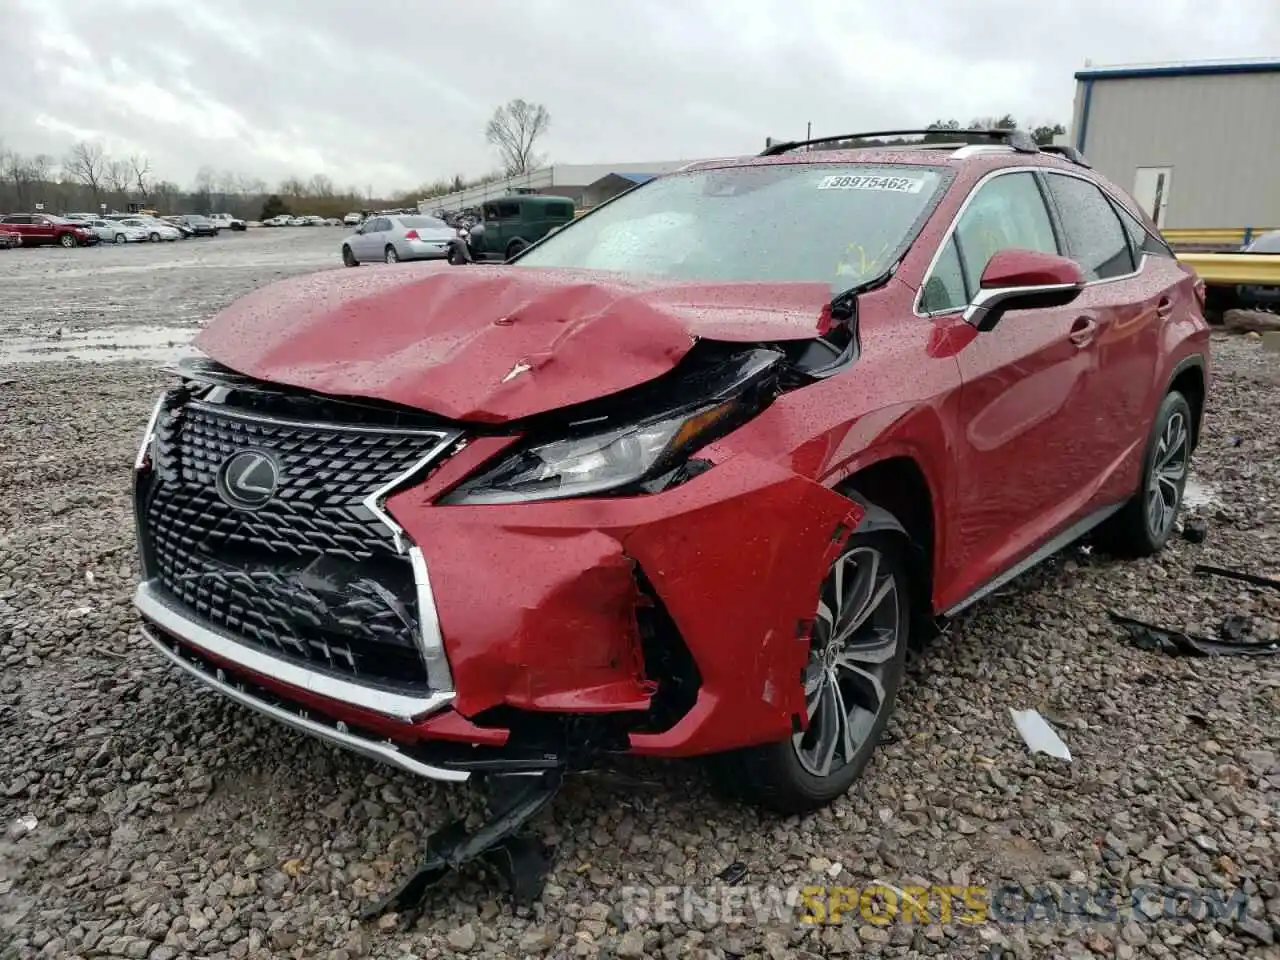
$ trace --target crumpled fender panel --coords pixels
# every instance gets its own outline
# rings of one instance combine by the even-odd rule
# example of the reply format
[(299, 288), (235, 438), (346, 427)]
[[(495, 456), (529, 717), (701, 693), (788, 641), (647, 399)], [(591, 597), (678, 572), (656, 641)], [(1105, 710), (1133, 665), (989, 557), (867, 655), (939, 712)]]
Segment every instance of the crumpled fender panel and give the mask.
[(575, 271), (504, 267), (398, 266), (324, 272), (286, 280), (250, 294), (222, 311), (196, 339), (196, 347), (229, 368), (260, 379), (332, 395), (379, 399), (462, 420), (500, 423), (597, 398), (652, 380), (672, 369), (699, 338), (739, 342), (805, 339), (821, 335), (829, 323), (829, 288), (818, 283), (676, 283)]
[(457, 694), (453, 707), (468, 717), (501, 704), (533, 710), (608, 712), (645, 709), (650, 691), (637, 669), (636, 585), (632, 564), (638, 563), (672, 615), (704, 679), (696, 706), (665, 734), (632, 735), (636, 753), (687, 755), (780, 739), (791, 733), (793, 716), (805, 713), (800, 681), (820, 582), (842, 541), (861, 516), (856, 503), (768, 461), (746, 456), (732, 459), (670, 491), (654, 496), (522, 504), (518, 509), (488, 506), (431, 506), (421, 486), (393, 496), (386, 506), (425, 554)]

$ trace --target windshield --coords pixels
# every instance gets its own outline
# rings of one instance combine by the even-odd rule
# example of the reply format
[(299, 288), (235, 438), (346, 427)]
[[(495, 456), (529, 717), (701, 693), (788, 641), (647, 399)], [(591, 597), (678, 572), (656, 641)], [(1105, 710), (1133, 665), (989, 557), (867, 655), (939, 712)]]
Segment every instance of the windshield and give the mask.
[(879, 276), (893, 264), (914, 236), (939, 189), (944, 174), (938, 167), (841, 165), (823, 164), (779, 164), (696, 171), (662, 177), (634, 190), (554, 234), (516, 261), (518, 266), (575, 268), (657, 276), (683, 280), (742, 281), (818, 281), (839, 292)]

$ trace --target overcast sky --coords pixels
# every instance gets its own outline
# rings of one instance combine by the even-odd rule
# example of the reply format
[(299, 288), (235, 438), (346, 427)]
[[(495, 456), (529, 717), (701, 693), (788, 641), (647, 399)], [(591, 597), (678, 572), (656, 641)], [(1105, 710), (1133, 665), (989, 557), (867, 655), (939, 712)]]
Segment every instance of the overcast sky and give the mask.
[(472, 176), (497, 166), (482, 130), (494, 107), (516, 96), (543, 103), (553, 116), (542, 149), (554, 162), (623, 162), (720, 156), (758, 150), (767, 135), (802, 136), (809, 120), (816, 135), (1012, 113), (1024, 124), (1069, 120), (1076, 70), (1083, 65), (1280, 55), (1280, 4), (1270, 0), (909, 0), (881, 4), (851, 0), (198, 0), (0, 0), (0, 138), (8, 148), (61, 157), (76, 139), (98, 138), (116, 153), (146, 152), (157, 174), (189, 186), (202, 164), (275, 182), (324, 172), (338, 184), (383, 193), (459, 173)]

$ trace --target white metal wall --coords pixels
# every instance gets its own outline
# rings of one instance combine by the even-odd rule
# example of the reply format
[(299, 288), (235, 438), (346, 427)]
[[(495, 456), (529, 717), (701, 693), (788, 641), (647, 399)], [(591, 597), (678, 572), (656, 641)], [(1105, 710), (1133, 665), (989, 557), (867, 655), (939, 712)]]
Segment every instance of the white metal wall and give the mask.
[[(1172, 183), (1163, 228), (1280, 227), (1280, 71), (1272, 73), (1254, 73), (1078, 80), (1072, 130), (1078, 140), (1083, 126), (1085, 155), (1105, 176), (1132, 192), (1138, 167), (1172, 167)], [(1086, 87), (1091, 82), (1087, 121), (1083, 117)]]

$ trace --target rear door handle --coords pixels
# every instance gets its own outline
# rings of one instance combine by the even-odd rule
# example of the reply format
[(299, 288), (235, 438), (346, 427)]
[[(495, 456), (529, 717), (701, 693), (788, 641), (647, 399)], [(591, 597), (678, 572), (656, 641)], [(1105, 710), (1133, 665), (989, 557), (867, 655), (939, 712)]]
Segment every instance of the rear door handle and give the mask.
[(1097, 329), (1097, 322), (1090, 316), (1079, 316), (1074, 322), (1069, 337), (1072, 343), (1078, 347), (1086, 346), (1094, 339)]
[(1157, 313), (1160, 319), (1165, 320), (1169, 319), (1172, 315), (1174, 308), (1174, 301), (1169, 297), (1165, 296), (1160, 299), (1157, 306)]

